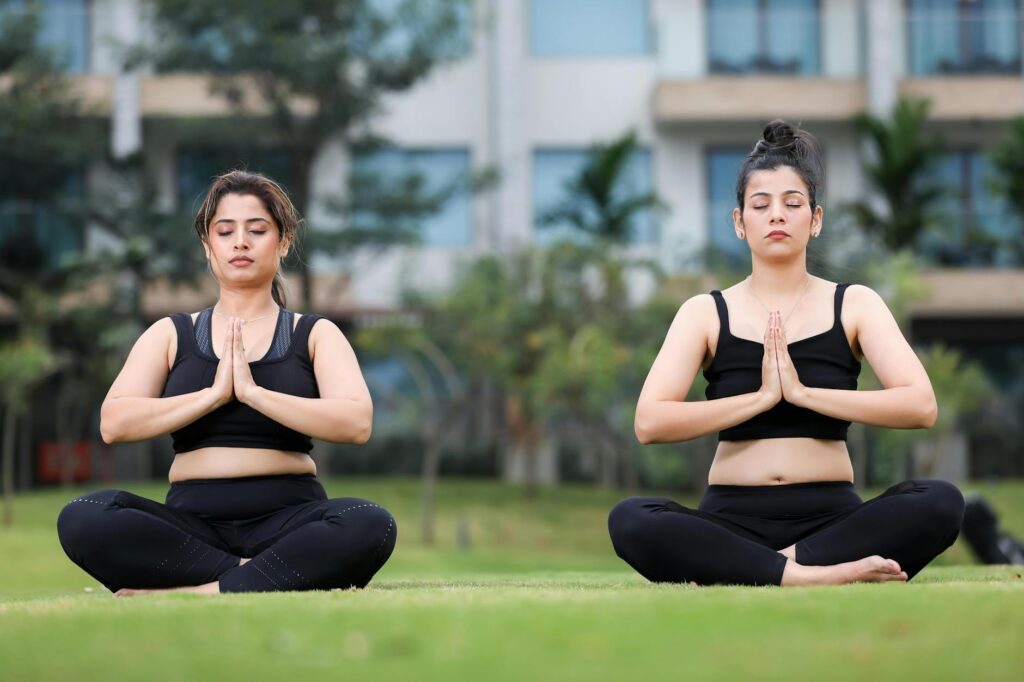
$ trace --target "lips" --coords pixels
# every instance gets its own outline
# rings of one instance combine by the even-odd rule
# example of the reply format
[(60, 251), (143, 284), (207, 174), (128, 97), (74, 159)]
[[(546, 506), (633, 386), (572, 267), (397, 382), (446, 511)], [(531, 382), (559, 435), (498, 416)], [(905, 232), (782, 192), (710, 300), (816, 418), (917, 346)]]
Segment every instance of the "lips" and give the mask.
[(248, 264), (253, 262), (252, 258), (244, 257), (234, 257), (230, 262), (237, 265), (240, 264)]
[(768, 238), (779, 237), (786, 237), (791, 236), (784, 231), (777, 230), (770, 232), (767, 236)]

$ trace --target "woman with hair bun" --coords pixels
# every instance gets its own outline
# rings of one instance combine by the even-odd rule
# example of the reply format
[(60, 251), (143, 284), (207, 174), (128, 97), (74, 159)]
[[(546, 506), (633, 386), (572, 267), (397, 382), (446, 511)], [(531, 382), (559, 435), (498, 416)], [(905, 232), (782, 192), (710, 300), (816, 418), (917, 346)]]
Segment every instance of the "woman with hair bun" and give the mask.
[(70, 559), (118, 596), (170, 590), (206, 593), (327, 589), (365, 586), (391, 555), (397, 538), (394, 518), (379, 505), (357, 498), (328, 499), (316, 476), (311, 437), (334, 442), (365, 443), (372, 426), (372, 402), (351, 347), (336, 325), (318, 315), (287, 311), (279, 264), (294, 243), (301, 222), (287, 194), (267, 176), (234, 170), (215, 179), (195, 219), (195, 229), (221, 291), (215, 305), (195, 314), (178, 313), (156, 321), (137, 341), (102, 405), (100, 430), (106, 443), (143, 440), (171, 433), (175, 457), (169, 472), (170, 488), (164, 505), (125, 491), (103, 490), (74, 499), (63, 508), (57, 522), (59, 540)]
[[(649, 581), (707, 584), (782, 585), (835, 584), (866, 581), (908, 581), (957, 539), (965, 505), (959, 491), (946, 481), (906, 480), (865, 503), (855, 492), (846, 436), (850, 422), (905, 429), (932, 427), (938, 410), (929, 378), (882, 299), (868, 286), (830, 282), (807, 272), (807, 245), (823, 230), (823, 208), (817, 201), (823, 185), (822, 159), (815, 137), (778, 119), (770, 123), (740, 168), (733, 220), (736, 238), (746, 242), (751, 251), (752, 273), (733, 287), (692, 297), (681, 306), (644, 384), (636, 410), (635, 429), (641, 443), (683, 441), (719, 431), (719, 441), (705, 496), (695, 510), (664, 498), (634, 497), (617, 504), (609, 516), (609, 530), (616, 553)], [(876, 391), (856, 391), (862, 358), (867, 360), (884, 387)], [(708, 381), (705, 402), (684, 401), (699, 368)]]

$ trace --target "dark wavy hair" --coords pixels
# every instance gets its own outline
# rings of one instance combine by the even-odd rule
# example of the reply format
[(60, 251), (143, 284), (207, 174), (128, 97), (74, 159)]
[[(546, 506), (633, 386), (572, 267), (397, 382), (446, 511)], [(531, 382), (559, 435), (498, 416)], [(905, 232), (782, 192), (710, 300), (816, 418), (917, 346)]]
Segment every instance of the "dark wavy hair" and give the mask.
[[(220, 201), (226, 194), (252, 195), (259, 199), (272, 217), (278, 229), (280, 241), (288, 239), (294, 248), (298, 231), (302, 224), (302, 220), (287, 194), (277, 183), (262, 174), (243, 170), (233, 170), (215, 178), (195, 216), (194, 227), (201, 240), (208, 243), (209, 237), (209, 222), (215, 214)], [(282, 308), (287, 308), (283, 277), (279, 269), (274, 277), (272, 288), (272, 298)]]
[(824, 177), (820, 146), (816, 138), (810, 133), (799, 128), (795, 128), (781, 119), (775, 119), (767, 124), (763, 130), (761, 139), (757, 142), (740, 167), (736, 186), (737, 204), (742, 212), (744, 205), (744, 198), (750, 175), (754, 172), (764, 170), (774, 170), (782, 166), (792, 167), (798, 174), (808, 189), (810, 205), (812, 213), (817, 206), (817, 194), (824, 188)]

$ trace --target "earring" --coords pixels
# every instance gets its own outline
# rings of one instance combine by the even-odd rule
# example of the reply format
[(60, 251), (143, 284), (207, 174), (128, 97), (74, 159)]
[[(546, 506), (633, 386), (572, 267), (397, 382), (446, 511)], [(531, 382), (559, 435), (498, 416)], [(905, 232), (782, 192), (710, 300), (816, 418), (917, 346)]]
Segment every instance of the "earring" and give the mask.
[(742, 239), (746, 238), (745, 237), (745, 231), (741, 231), (739, 234), (739, 238)]

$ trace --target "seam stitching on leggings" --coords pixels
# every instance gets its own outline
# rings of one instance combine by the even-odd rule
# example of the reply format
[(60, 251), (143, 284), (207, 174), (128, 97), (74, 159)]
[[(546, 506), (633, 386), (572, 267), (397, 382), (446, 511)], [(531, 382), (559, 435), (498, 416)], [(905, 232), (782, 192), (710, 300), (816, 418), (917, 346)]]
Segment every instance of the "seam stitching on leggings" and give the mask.
[(377, 552), (379, 552), (383, 548), (389, 538), (394, 524), (393, 519), (389, 518), (388, 525), (387, 529), (385, 533), (384, 538), (379, 546), (378, 545)]
[(299, 578), (304, 581), (309, 581), (306, 577), (286, 563), (281, 558), (271, 547), (270, 551), (277, 560), (287, 569), (292, 571)]
[(176, 554), (182, 550), (192, 538), (186, 535), (186, 539), (174, 552), (171, 556), (169, 556), (162, 561), (155, 567), (154, 572), (158, 571)]
[(268, 579), (272, 583), (279, 589), (282, 587), (275, 581), (271, 577), (252, 562), (248, 562), (254, 564), (253, 567)]
[(65, 507), (73, 503), (78, 502), (85, 502), (99, 505), (103, 506), (107, 506), (107, 503), (89, 499), (83, 498), (77, 498), (72, 500), (65, 504)]
[(197, 565), (203, 559), (208, 555), (212, 548), (207, 547), (206, 551), (201, 555), (191, 564), (183, 571), (187, 572)]
[(179, 559), (178, 563), (173, 566), (168, 572), (172, 573), (181, 565), (183, 561), (196, 552), (196, 550), (200, 547), (200, 543), (196, 543), (193, 547), (183, 558)]
[(265, 553), (261, 554), (259, 558), (263, 560), (267, 564), (268, 570), (278, 570), (282, 578), (287, 581), (290, 585), (295, 582), (287, 573), (283, 566), (283, 561), (281, 569), (275, 569), (271, 564)]
[(372, 503), (357, 505), (345, 509), (332, 515), (333, 516), (339, 516), (347, 512), (355, 509), (369, 507), (380, 508), (380, 506)]

